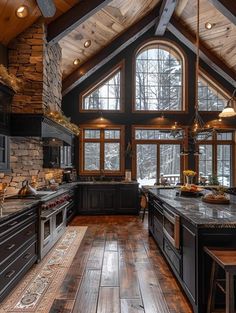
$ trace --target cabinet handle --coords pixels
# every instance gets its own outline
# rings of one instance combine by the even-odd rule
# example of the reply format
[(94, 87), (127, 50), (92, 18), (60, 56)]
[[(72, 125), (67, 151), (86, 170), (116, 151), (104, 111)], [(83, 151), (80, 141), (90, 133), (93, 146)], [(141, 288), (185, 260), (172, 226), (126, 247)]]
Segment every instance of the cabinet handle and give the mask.
[(30, 216), (34, 214), (34, 212), (31, 212), (26, 215), (29, 216)]
[(31, 253), (27, 253), (23, 258), (25, 259), (29, 259), (29, 258), (31, 255)]
[(13, 222), (9, 224), (9, 226), (13, 226), (19, 223), (17, 222), (19, 221), (13, 221)]
[(12, 271), (7, 272), (5, 275), (6, 278), (10, 278), (15, 274), (15, 270), (10, 270)]
[(10, 244), (12, 245), (9, 245), (5, 248), (8, 250), (10, 250), (14, 248), (15, 246), (15, 244)]

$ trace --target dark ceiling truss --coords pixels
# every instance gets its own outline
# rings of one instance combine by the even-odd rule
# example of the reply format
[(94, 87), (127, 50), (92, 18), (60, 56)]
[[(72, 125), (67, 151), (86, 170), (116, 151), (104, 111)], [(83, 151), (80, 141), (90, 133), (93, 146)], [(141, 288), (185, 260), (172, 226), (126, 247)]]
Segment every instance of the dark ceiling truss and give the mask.
[(159, 15), (157, 19), (157, 21), (155, 31), (155, 35), (159, 36), (163, 36), (166, 30), (168, 24), (173, 14), (175, 9), (178, 2), (178, 0), (163, 0), (160, 8)]
[(236, 1), (234, 0), (209, 0), (216, 8), (219, 11), (231, 22), (235, 25), (236, 25)]
[(155, 25), (158, 11), (156, 7), (152, 12), (130, 27), (123, 33), (118, 37), (112, 41), (109, 45), (104, 48), (93, 57), (83, 64), (66, 78), (63, 82), (63, 90), (62, 92), (63, 96), (82, 82), (86, 79), (96, 71), (108, 62), (122, 51), (146, 32)]
[(109, 4), (112, 0), (94, 0), (90, 1), (86, 0), (81, 0), (74, 6), (69, 10), (48, 25), (47, 34), (47, 40), (49, 44), (53, 44), (57, 42), (71, 32), (90, 17), (103, 8)]

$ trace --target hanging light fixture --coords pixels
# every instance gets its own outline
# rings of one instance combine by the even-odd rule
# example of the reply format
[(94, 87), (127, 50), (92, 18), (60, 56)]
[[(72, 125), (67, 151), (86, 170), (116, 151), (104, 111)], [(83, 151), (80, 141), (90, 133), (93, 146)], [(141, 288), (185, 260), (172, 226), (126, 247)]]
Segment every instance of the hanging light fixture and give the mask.
[(227, 102), (227, 104), (223, 110), (219, 115), (220, 118), (228, 117), (232, 117), (236, 115), (236, 113), (234, 109), (234, 105), (235, 99), (236, 90), (235, 88), (231, 97)]
[(193, 123), (189, 130), (189, 134), (195, 143), (196, 142), (198, 134), (201, 133), (201, 134), (205, 134), (206, 138), (208, 138), (214, 130), (209, 124), (206, 125), (199, 113), (198, 108), (198, 88), (199, 68), (199, 58), (200, 60), (199, 53), (199, 45), (200, 37), (199, 39), (200, 28), (199, 24), (200, 18), (200, 0), (197, 0), (197, 22), (196, 43), (196, 66), (195, 70), (196, 78), (196, 95), (197, 99), (195, 101), (195, 110), (194, 117), (192, 121)]

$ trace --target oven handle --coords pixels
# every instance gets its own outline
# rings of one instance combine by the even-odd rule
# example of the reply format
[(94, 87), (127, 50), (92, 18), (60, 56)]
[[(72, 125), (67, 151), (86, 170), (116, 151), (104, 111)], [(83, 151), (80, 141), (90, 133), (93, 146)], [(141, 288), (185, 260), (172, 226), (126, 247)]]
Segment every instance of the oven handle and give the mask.
[(67, 206), (68, 206), (69, 202), (67, 200), (67, 202), (57, 209), (53, 211), (53, 212), (46, 216), (41, 216), (41, 220), (46, 220), (52, 216), (58, 213), (59, 211), (63, 209)]
[(172, 214), (171, 212), (171, 214), (166, 211), (166, 209), (164, 209), (163, 212), (164, 217), (165, 217), (173, 224), (175, 224), (177, 216), (177, 215), (173, 213), (173, 217)]

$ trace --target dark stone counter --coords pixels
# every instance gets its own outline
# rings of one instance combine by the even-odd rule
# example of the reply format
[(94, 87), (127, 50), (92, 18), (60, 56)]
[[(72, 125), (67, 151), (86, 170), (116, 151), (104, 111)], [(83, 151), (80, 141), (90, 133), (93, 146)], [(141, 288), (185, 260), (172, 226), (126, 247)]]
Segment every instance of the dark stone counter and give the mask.
[(13, 217), (15, 215), (25, 211), (33, 207), (38, 205), (43, 201), (48, 201), (52, 198), (56, 196), (58, 196), (64, 193), (68, 190), (76, 187), (79, 184), (76, 182), (71, 182), (73, 183), (69, 183), (61, 185), (60, 185), (56, 191), (38, 191), (38, 193), (42, 193), (46, 195), (41, 198), (34, 197), (30, 198), (17, 198), (17, 194), (16, 196), (12, 196), (6, 197), (3, 206), (2, 212), (0, 212), (0, 221), (2, 221), (7, 218), (9, 217)]
[(182, 216), (194, 225), (194, 226), (204, 228), (236, 228), (236, 196), (230, 195), (230, 204), (213, 204), (202, 202), (201, 197), (185, 197), (176, 195), (177, 193), (177, 189), (160, 189), (153, 187), (155, 188), (147, 188), (148, 191), (153, 195), (159, 198), (164, 202), (170, 207), (174, 209), (180, 216)]

